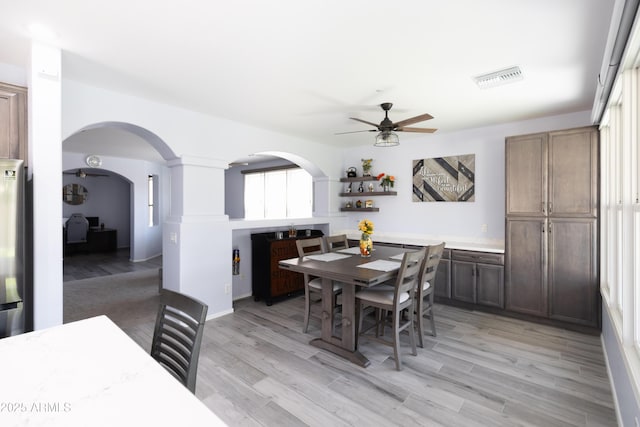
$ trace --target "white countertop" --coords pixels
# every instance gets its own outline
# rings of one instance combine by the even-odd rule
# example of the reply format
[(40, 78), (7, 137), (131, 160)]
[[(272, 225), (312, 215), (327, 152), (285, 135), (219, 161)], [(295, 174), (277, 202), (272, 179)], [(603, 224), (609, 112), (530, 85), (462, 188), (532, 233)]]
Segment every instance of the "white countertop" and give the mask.
[[(372, 237), (375, 248), (376, 241), (381, 242), (403, 244), (425, 246), (445, 242), (445, 247), (449, 249), (467, 250), (494, 253), (505, 253), (504, 241), (500, 240), (484, 239), (465, 239), (458, 237), (434, 236), (411, 234), (404, 235), (392, 234), (376, 234), (375, 231)], [(361, 234), (352, 230), (340, 231), (332, 234), (346, 234), (349, 239), (359, 240)]]
[(21, 335), (0, 339), (0, 365), (2, 369), (2, 383), (0, 387), (0, 426), (135, 426), (204, 425), (209, 426), (226, 425), (220, 419), (110, 320), (105, 315)]

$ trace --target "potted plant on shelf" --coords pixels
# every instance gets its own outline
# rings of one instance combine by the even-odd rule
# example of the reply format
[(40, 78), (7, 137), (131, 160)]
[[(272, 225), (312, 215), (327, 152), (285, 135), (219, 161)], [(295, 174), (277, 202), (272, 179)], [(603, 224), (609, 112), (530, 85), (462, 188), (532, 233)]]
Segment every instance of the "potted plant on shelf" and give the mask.
[(392, 175), (385, 175), (383, 172), (376, 177), (377, 180), (380, 180), (380, 184), (383, 188), (383, 191), (387, 192), (389, 189), (394, 187), (395, 177)]

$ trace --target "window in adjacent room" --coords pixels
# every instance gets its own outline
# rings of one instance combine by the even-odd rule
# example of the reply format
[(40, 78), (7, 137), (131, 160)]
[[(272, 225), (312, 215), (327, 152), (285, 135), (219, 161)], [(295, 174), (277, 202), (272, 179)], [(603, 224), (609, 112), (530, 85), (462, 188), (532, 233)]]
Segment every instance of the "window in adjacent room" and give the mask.
[(313, 186), (311, 174), (296, 166), (294, 167), (282, 167), (243, 171), (244, 177), (244, 202), (246, 219), (268, 219), (312, 217), (312, 200)]
[(148, 175), (148, 226), (151, 227), (158, 225), (159, 221), (159, 215), (158, 210), (156, 207), (156, 200), (158, 200), (158, 192), (157, 175)]

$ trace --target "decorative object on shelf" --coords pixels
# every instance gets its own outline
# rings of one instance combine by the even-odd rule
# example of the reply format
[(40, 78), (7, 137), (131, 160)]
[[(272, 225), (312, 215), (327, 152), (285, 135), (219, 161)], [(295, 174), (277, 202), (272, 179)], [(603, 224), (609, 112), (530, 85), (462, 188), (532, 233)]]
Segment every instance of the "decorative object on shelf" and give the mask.
[(373, 200), (369, 199), (365, 201), (365, 208), (372, 208), (373, 206)]
[(356, 169), (355, 167), (349, 167), (347, 170), (347, 177), (355, 177), (357, 176)]
[(362, 202), (361, 200), (357, 200), (356, 203), (356, 208), (361, 208), (362, 206)]
[(392, 175), (385, 175), (383, 172), (376, 177), (377, 180), (380, 180), (380, 184), (383, 188), (383, 191), (387, 192), (391, 190), (388, 189), (394, 187), (395, 177)]
[(349, 183), (348, 187), (347, 187), (345, 192), (347, 193), (351, 193), (352, 191), (352, 183)]
[(475, 202), (475, 154), (414, 160), (412, 169), (413, 175), (412, 202)]
[(371, 192), (375, 191), (374, 190), (374, 186), (373, 183), (369, 183), (368, 187), (368, 191)]
[(349, 201), (347, 202), (345, 207), (348, 208), (352, 208), (353, 206), (353, 205), (352, 201)]
[(359, 231), (362, 233), (359, 244), (360, 252), (362, 257), (370, 257), (373, 249), (373, 244), (371, 236), (374, 230), (374, 226), (373, 222), (367, 219), (364, 219), (359, 222), (358, 227)]
[(359, 183), (358, 192), (364, 192), (364, 190), (363, 183), (361, 182)]
[(363, 176), (371, 176), (371, 171), (372, 163), (373, 159), (360, 159), (362, 160)]
[(290, 224), (290, 226), (288, 232), (289, 237), (296, 237), (297, 235), (297, 231), (294, 224)]

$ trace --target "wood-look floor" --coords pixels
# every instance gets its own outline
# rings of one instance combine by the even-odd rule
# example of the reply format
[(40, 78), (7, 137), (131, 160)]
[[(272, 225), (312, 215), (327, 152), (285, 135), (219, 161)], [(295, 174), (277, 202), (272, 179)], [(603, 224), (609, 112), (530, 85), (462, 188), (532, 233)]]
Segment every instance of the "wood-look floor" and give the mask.
[(146, 261), (134, 262), (129, 261), (130, 252), (129, 249), (120, 249), (115, 252), (83, 254), (81, 253), (65, 256), (63, 260), (63, 282), (123, 273), (161, 267), (163, 257), (159, 256)]
[[(368, 368), (360, 368), (332, 354), (310, 346), (307, 342), (320, 334), (319, 321), (312, 318), (308, 334), (302, 334), (303, 297), (296, 297), (270, 306), (248, 299), (235, 302), (234, 313), (207, 322), (200, 356), (196, 396), (231, 426), (394, 426), (615, 426), (616, 422), (611, 393), (599, 338), (513, 319), (441, 305), (435, 307), (438, 338), (427, 337), (424, 349), (418, 349), (418, 357), (410, 356), (408, 345), (402, 348), (404, 371), (395, 371), (392, 349), (374, 342), (361, 341), (360, 351), (373, 362)], [(131, 319), (120, 326), (147, 351), (150, 347), (154, 314), (132, 313)], [(138, 311), (147, 310), (149, 305), (141, 305)]]

